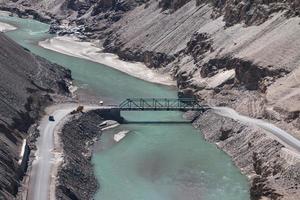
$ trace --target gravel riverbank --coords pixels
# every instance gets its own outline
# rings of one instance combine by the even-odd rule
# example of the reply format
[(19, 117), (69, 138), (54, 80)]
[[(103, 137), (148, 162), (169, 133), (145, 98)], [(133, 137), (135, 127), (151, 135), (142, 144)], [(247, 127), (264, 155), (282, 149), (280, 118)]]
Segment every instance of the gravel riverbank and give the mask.
[(83, 113), (79, 113), (69, 117), (68, 121), (62, 128), (59, 134), (63, 149), (63, 160), (58, 169), (56, 191), (56, 199), (72, 199), (89, 200), (93, 198), (99, 186), (94, 174), (94, 171), (92, 162), (93, 146), (100, 137), (102, 133), (101, 129), (111, 125), (105, 125), (101, 124), (107, 120), (119, 120), (112, 117), (104, 110), (94, 110)]

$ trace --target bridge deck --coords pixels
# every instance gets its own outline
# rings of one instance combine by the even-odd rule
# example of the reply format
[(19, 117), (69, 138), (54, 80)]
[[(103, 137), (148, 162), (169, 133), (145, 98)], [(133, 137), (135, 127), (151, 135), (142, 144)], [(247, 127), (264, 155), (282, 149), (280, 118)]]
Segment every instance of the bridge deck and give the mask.
[(173, 98), (130, 98), (132, 99), (127, 99), (124, 101), (119, 105), (119, 109), (122, 111), (186, 111), (190, 110), (197, 111), (203, 111), (208, 109), (208, 106), (204, 106), (199, 103), (196, 99), (188, 98), (183, 98), (179, 99)]

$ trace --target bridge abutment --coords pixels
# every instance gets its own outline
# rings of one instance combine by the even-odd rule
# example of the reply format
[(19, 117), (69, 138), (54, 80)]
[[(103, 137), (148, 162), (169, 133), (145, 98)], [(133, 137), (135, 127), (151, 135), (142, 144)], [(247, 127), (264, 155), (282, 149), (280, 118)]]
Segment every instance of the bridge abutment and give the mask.
[(124, 120), (124, 119), (121, 115), (120, 108), (117, 107), (113, 108), (115, 107), (111, 108), (100, 109), (101, 113), (101, 114), (105, 119), (110, 120), (114, 120), (118, 122), (118, 123), (122, 123)]

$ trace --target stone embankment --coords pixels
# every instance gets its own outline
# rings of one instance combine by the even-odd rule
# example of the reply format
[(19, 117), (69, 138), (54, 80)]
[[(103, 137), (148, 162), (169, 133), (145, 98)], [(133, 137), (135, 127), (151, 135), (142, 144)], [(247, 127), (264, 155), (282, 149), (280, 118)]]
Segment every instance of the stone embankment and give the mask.
[(115, 120), (121, 122), (122, 119), (115, 115), (111, 114), (110, 110), (99, 110), (101, 109), (73, 115), (63, 127), (59, 135), (62, 145), (64, 154), (62, 163), (58, 169), (58, 176), (56, 190), (56, 199), (72, 199), (89, 200), (93, 198), (99, 186), (94, 174), (94, 171), (92, 162), (93, 146), (101, 136), (101, 131), (107, 127), (111, 126), (111, 123), (104, 123), (108, 120)]

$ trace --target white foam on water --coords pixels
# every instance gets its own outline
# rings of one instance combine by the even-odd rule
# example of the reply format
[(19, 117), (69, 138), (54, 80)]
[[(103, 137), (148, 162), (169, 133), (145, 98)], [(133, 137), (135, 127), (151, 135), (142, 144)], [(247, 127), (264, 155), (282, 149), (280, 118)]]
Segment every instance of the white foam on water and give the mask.
[(114, 140), (117, 142), (121, 141), (127, 134), (129, 131), (125, 130), (126, 131), (120, 131), (119, 133), (115, 134), (114, 135)]

